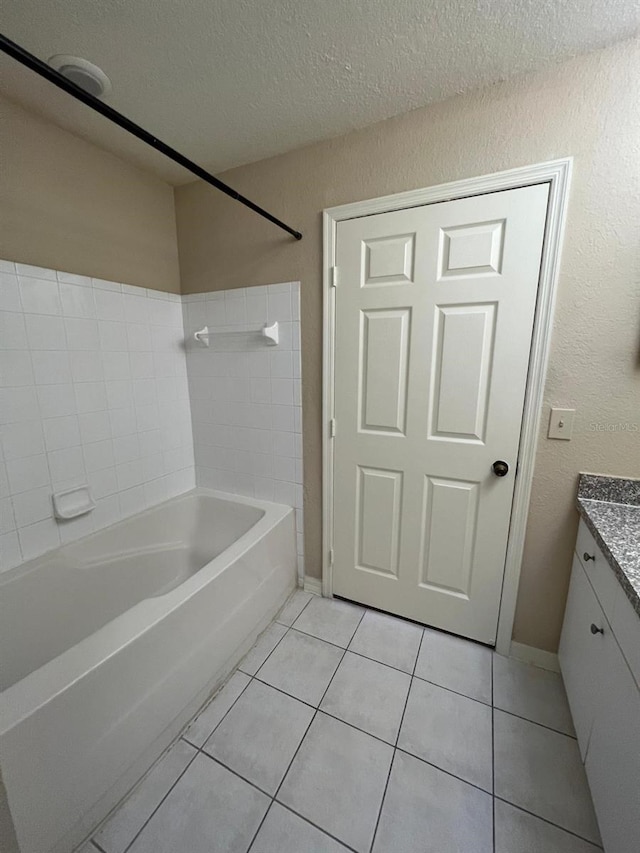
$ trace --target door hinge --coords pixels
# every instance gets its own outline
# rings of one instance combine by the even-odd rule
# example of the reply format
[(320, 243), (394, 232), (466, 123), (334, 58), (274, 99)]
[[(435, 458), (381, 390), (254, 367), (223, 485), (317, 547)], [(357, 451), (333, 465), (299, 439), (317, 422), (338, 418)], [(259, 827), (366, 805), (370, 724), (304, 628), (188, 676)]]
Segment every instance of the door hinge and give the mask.
[(331, 287), (336, 288), (338, 284), (338, 268), (334, 265), (331, 270)]
[(336, 420), (335, 418), (331, 418), (329, 424), (329, 429), (330, 437), (333, 438), (336, 436)]
[(334, 561), (334, 550), (332, 547), (329, 551), (329, 565), (333, 567)]

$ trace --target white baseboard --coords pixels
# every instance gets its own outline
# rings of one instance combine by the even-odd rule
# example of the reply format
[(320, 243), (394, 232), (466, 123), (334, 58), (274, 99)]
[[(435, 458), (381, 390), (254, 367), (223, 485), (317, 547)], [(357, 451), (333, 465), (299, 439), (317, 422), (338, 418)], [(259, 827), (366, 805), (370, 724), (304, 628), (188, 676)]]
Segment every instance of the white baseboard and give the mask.
[(513, 641), (512, 640), (510, 648), (510, 656), (520, 661), (537, 666), (544, 669), (555, 672), (560, 672), (560, 668), (557, 654), (552, 653), (533, 647)]
[(322, 581), (319, 579), (307, 577), (304, 581), (304, 591), (317, 595), (322, 595)]

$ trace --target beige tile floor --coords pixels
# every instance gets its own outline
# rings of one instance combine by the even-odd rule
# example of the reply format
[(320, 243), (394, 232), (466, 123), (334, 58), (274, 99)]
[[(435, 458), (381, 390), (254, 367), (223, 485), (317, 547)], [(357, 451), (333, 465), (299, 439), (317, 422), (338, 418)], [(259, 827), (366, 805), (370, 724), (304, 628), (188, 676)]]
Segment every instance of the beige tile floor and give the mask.
[(81, 853), (360, 853), (594, 853), (602, 848), (560, 675), (497, 656), (485, 647), (342, 601), (322, 599), (297, 590), (221, 690), (87, 844)]

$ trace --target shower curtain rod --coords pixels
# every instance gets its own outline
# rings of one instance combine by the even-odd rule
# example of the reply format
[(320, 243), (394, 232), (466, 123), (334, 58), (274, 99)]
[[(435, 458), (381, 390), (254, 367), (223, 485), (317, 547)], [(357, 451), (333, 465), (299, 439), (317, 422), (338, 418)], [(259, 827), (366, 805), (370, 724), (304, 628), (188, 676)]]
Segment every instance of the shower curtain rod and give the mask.
[(8, 55), (105, 117), (126, 131), (180, 165), (210, 185), (229, 196), (293, 236), (297, 240), (302, 239), (302, 233), (295, 230), (267, 211), (242, 195), (170, 146), (163, 142), (119, 112), (83, 90), (40, 59), (0, 33), (0, 49)]

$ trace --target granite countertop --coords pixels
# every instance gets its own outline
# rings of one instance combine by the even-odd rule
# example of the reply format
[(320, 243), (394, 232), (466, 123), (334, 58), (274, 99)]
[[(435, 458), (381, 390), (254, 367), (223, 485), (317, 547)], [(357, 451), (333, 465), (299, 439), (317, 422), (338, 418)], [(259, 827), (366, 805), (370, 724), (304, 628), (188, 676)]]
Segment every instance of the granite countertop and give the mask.
[(640, 480), (628, 479), (581, 474), (578, 487), (577, 508), (619, 581), (636, 612), (640, 615)]

